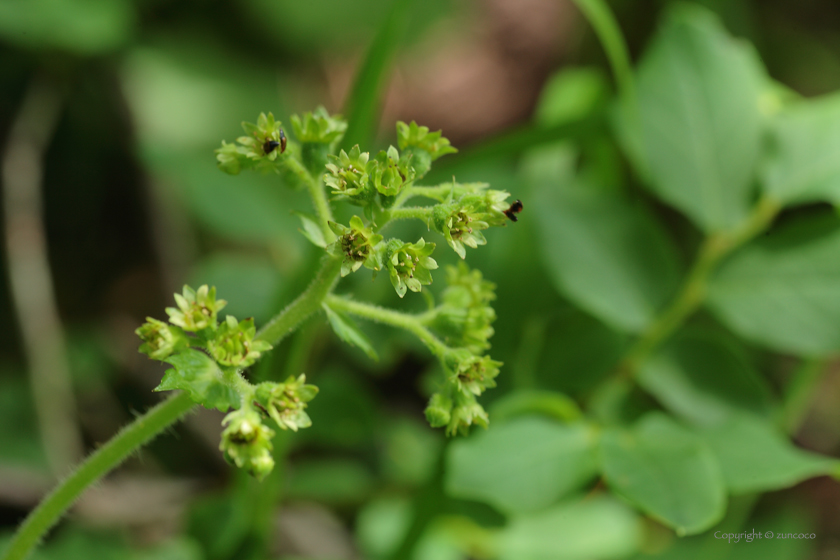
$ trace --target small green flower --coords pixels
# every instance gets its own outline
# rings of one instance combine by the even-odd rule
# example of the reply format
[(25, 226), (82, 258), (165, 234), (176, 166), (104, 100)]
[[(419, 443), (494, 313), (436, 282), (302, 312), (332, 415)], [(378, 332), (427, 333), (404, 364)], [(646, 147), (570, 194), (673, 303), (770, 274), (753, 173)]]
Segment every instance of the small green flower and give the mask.
[(282, 123), (275, 121), (273, 114), (260, 113), (256, 124), (243, 121), (242, 126), (247, 135), (237, 138), (237, 144), (222, 142), (222, 147), (216, 150), (217, 163), (220, 169), (227, 173), (235, 175), (245, 168), (256, 168), (265, 171), (273, 171), (279, 174), (280, 170), (276, 164), (280, 159), (286, 145), (286, 138), (282, 128)]
[(402, 122), (397, 123), (397, 129), (398, 145), (400, 149), (406, 151), (412, 158), (412, 164), (415, 168), (417, 177), (422, 178), (429, 170), (433, 161), (444, 155), (458, 152), (455, 148), (451, 146), (449, 140), (443, 137), (441, 131), (430, 132), (428, 127), (418, 125), (413, 121), (409, 124)]
[(339, 237), (333, 247), (333, 252), (344, 256), (341, 271), (342, 277), (358, 270), (363, 264), (367, 268), (376, 271), (380, 270), (383, 265), (380, 252), (373, 249), (383, 240), (383, 235), (373, 234), (371, 229), (365, 227), (360, 217), (354, 215), (350, 220), (350, 227), (329, 221), (329, 227)]
[(482, 231), (492, 226), (506, 226), (506, 218), (503, 210), (507, 208), (503, 201), (510, 195), (504, 191), (488, 190), (479, 192), (466, 194), (454, 201), (436, 205), (433, 210), (430, 222), (431, 227), (446, 238), (447, 242), (463, 260), (466, 256), (465, 247), (476, 248), (487, 243)]
[(206, 328), (217, 329), (217, 314), (228, 303), (224, 300), (216, 300), (216, 289), (203, 285), (196, 291), (185, 285), (183, 289), (183, 295), (174, 294), (178, 308), (165, 308), (171, 323), (189, 332), (196, 332)]
[(333, 189), (335, 194), (346, 196), (352, 203), (363, 206), (368, 205), (373, 198), (376, 192), (369, 182), (368, 166), (370, 154), (366, 152), (362, 153), (357, 144), (348, 153), (343, 150), (336, 156), (330, 156), (332, 163), (325, 164), (328, 171), (324, 176), (324, 181), (326, 185)]
[(396, 239), (391, 239), (387, 246), (387, 264), (391, 282), (400, 297), (404, 297), (408, 289), (418, 293), (423, 285), (429, 285), (432, 281), (431, 271), (438, 268), (437, 262), (429, 256), (434, 252), (435, 244), (425, 242), (422, 237), (417, 243), (406, 243)]
[(499, 369), (502, 363), (491, 359), (489, 356), (478, 356), (465, 349), (455, 349), (445, 359), (445, 365), (449, 373), (449, 379), (462, 393), (467, 394), (481, 395), (485, 390), (496, 386), (495, 379), (499, 373)]
[(215, 337), (208, 342), (208, 350), (216, 361), (221, 365), (239, 368), (245, 368), (251, 365), (259, 359), (262, 353), (272, 349), (272, 345), (267, 342), (253, 339), (256, 333), (253, 317), (239, 322), (232, 316), (227, 316), (225, 320), (215, 332)]
[(347, 122), (339, 115), (329, 115), (324, 107), (320, 106), (314, 112), (305, 112), (302, 118), (297, 115), (292, 115), (290, 119), (296, 138), (302, 143), (318, 143), (331, 144), (340, 140), (347, 128)]
[(486, 429), (489, 425), (489, 418), (486, 412), (483, 408), (475, 399), (475, 395), (465, 395), (462, 393), (458, 393), (455, 398), (455, 404), (452, 411), (451, 418), (446, 430), (447, 436), (453, 436), (459, 433), (465, 436), (468, 434), (470, 426), (474, 425), (478, 425)]
[(390, 197), (397, 196), (404, 186), (412, 182), (415, 177), (415, 169), (408, 164), (412, 156), (405, 156), (401, 158), (395, 147), (391, 146), (387, 151), (381, 151), (368, 165), (369, 174), (376, 190), (384, 196)]
[(148, 317), (147, 322), (134, 331), (143, 341), (139, 349), (140, 352), (146, 354), (151, 358), (157, 360), (164, 360), (176, 351), (187, 347), (188, 343), (183, 331), (177, 327), (170, 326), (161, 321)]
[(440, 392), (434, 394), (430, 400), (425, 412), (427, 419), (432, 427), (446, 427), (446, 436), (454, 436), (458, 434), (467, 435), (472, 425), (478, 425), (487, 428), (489, 424), (489, 418), (486, 412), (471, 393), (467, 394), (458, 391), (450, 385), (446, 385)]
[(271, 454), (272, 446), (271, 440), (274, 436), (274, 431), (263, 424), (258, 412), (249, 407), (244, 407), (227, 415), (222, 424), (227, 426), (222, 433), (220, 448), (228, 462), (244, 469), (260, 481), (274, 468), (274, 461)]
[(313, 385), (306, 385), (305, 375), (301, 374), (297, 379), (290, 377), (283, 383), (264, 382), (257, 386), (255, 397), (258, 404), (264, 408), (281, 429), (290, 429), (294, 431), (311, 426), (311, 419), (305, 411), (308, 402), (315, 398), (319, 389)]

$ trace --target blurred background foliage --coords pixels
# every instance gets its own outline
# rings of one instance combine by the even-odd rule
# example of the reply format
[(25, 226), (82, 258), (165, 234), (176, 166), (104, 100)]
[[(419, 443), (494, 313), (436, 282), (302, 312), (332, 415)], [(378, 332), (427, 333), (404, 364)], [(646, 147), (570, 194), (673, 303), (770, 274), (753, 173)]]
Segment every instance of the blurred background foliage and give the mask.
[[(383, 94), (375, 145), (394, 143), (393, 121), (410, 119), (444, 132), (462, 152), (440, 161), (429, 180), (487, 181), (525, 203), (519, 222), (489, 234), (489, 245), (469, 254), (470, 263), (498, 286), (492, 356), (505, 363), (499, 388), (486, 394), (492, 428), (452, 443), (425, 424), (422, 414), (436, 365), (419, 344), (406, 334), (365, 324), (381, 360), (374, 362), (338, 341), (322, 321), (311, 321), (260, 365), (260, 375), (277, 378), (304, 371), (322, 390), (310, 407), (314, 427), (277, 443), (278, 471), (261, 485), (227, 467), (218, 451), (220, 415), (204, 410), (142, 452), (88, 495), (48, 540), (36, 558), (237, 559), (279, 558), (456, 560), (470, 558), (642, 558), (827, 559), (840, 556), (840, 488), (826, 476), (766, 495), (837, 467), (799, 452), (749, 419), (728, 432), (714, 427), (734, 410), (769, 420), (787, 406), (786, 426), (799, 446), (831, 457), (840, 454), (839, 374), (826, 357), (839, 350), (837, 321), (815, 331), (807, 320), (777, 326), (774, 316), (792, 312), (780, 298), (798, 289), (783, 280), (819, 258), (824, 281), (836, 280), (840, 245), (828, 242), (804, 255), (795, 240), (835, 232), (834, 195), (808, 196), (777, 218), (783, 231), (726, 267), (710, 293), (712, 313), (702, 311), (639, 370), (639, 385), (606, 415), (625, 425), (661, 407), (691, 425), (708, 425), (708, 443), (722, 458), (734, 446), (755, 441), (754, 471), (728, 476), (729, 510), (710, 504), (718, 518), (698, 521), (697, 511), (675, 512), (689, 534), (698, 522), (706, 533), (678, 540), (655, 503), (652, 520), (601, 490), (589, 427), (567, 423), (627, 352), (634, 337), (679, 287), (708, 225), (729, 224), (743, 213), (737, 191), (726, 189), (722, 207), (708, 209), (680, 200), (678, 192), (641, 188), (632, 140), (612, 133), (614, 87), (605, 53), (585, 18), (566, 0), (430, 0), (406, 3), (403, 31), (378, 44), (395, 52)], [(139, 354), (134, 330), (147, 315), (157, 316), (183, 283), (216, 285), (231, 314), (264, 321), (304, 288), (319, 258), (289, 211), (308, 207), (304, 194), (282, 187), (275, 176), (230, 177), (217, 171), (212, 150), (263, 110), (283, 118), (321, 105), (342, 112), (356, 71), (395, 1), (263, 0), (184, 2), (156, 0), (0, 0), (0, 134), (6, 144), (28, 92), (41, 87), (53, 92), (56, 118), (45, 144), (42, 223), (84, 449), (93, 449), (155, 400), (162, 369)], [(708, 0), (697, 3), (721, 19), (723, 29), (756, 47), (737, 54), (715, 90), (739, 125), (718, 144), (741, 189), (753, 190), (756, 152), (738, 151), (739, 138), (759, 135), (760, 123), (743, 121), (738, 100), (760, 92), (768, 115), (792, 99), (827, 94), (840, 88), (840, 7), (827, 0)], [(10, 531), (55, 482), (39, 433), (22, 340), (6, 273), (0, 283), (0, 522)], [(634, 61), (643, 57), (672, 3), (666, 0), (611, 0)], [(836, 156), (836, 98), (812, 115), (781, 124), (800, 161), (817, 152)], [(678, 458), (707, 453), (685, 429), (656, 413), (632, 429), (650, 457), (676, 449)], [(399, 302), (385, 279), (354, 275), (340, 288), (384, 305), (423, 309), (422, 296)], [(654, 186), (701, 181), (705, 169), (686, 167), (665, 146), (651, 176)], [(670, 101), (657, 98), (663, 76), (652, 53), (638, 75), (642, 121)], [(729, 544), (710, 535), (750, 530), (814, 532), (818, 539)], [(682, 498), (692, 504), (711, 501), (702, 471), (689, 471)], [(786, 258), (753, 274), (763, 244), (790, 246)], [(813, 390), (778, 404), (795, 371)], [(627, 448), (616, 435), (600, 451), (620, 458)], [(812, 306), (835, 307), (836, 281)], [(783, 183), (785, 166), (761, 171), (770, 185)], [(763, 314), (752, 312), (760, 295), (780, 303)], [(768, 75), (744, 76), (756, 54)], [(631, 484), (620, 493), (637, 505)], [(412, 236), (424, 229), (400, 224)]]

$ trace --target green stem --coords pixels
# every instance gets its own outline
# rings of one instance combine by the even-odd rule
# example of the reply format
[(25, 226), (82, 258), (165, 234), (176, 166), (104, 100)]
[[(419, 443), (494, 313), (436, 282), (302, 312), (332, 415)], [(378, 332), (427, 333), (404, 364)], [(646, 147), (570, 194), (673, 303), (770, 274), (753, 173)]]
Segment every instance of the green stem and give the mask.
[(325, 237), (325, 240), (329, 243), (335, 240), (335, 236), (327, 223), (334, 220), (326, 193), (320, 181), (312, 176), (300, 160), (294, 157), (290, 157), (286, 159), (286, 167), (299, 178), (306, 186), (308, 191)]
[(341, 311), (376, 322), (407, 330), (419, 338), (429, 349), (432, 353), (439, 357), (443, 357), (450, 351), (449, 347), (437, 338), (433, 333), (423, 326), (417, 317), (370, 304), (353, 301), (333, 295), (328, 295), (325, 301), (329, 307), (337, 311)]
[(651, 324), (621, 360), (618, 369), (619, 375), (632, 379), (638, 369), (647, 359), (656, 347), (673, 334), (705, 301), (708, 279), (722, 259), (766, 229), (780, 210), (780, 205), (775, 201), (765, 197), (756, 205), (753, 211), (741, 225), (729, 232), (710, 235), (701, 247), (696, 260), (676, 297)]
[(322, 261), (322, 266), (311, 283), (302, 294), (261, 328), (254, 339), (259, 340), (264, 340), (275, 346), (284, 338), (292, 332), (307, 318), (315, 312), (319, 310), (322, 303), (334, 287), (338, 280), (341, 268), (342, 259), (327, 254)]
[(628, 47), (617, 22), (608, 5), (602, 0), (573, 0), (577, 6), (586, 18), (595, 31), (605, 51), (619, 89), (626, 95), (633, 97), (633, 76)]
[(791, 435), (795, 434), (802, 422), (808, 409), (815, 390), (818, 384), (827, 368), (827, 359), (805, 359), (794, 372), (785, 390), (780, 418), (780, 422), (784, 430)]
[(178, 393), (153, 408), (120, 431), (117, 435), (91, 455), (67, 478), (56, 487), (25, 520), (14, 537), (2, 560), (24, 560), (40, 540), (85, 490), (122, 462), (133, 452), (150, 441), (160, 433), (180, 419), (195, 406), (186, 393)]
[(451, 192), (453, 187), (452, 182), (435, 186), (409, 186), (398, 195), (393, 206), (392, 210), (401, 208), (405, 202), (414, 197), (420, 196), (432, 199), (442, 203)]
[(406, 208), (393, 208), (386, 211), (377, 219), (378, 225), (376, 232), (381, 232), (389, 222), (397, 220), (416, 219), (421, 221), (425, 224), (429, 224), (428, 223), (433, 211), (433, 207), (410, 207)]

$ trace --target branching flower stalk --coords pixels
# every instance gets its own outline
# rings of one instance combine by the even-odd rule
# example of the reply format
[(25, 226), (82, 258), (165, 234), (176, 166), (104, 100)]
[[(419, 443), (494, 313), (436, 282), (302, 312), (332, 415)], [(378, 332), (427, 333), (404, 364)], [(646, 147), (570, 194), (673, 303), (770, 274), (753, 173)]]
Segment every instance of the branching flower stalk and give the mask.
[[(338, 337), (376, 357), (373, 347), (349, 316), (353, 315), (409, 331), (419, 338), (440, 362), (444, 375), (425, 412), (432, 427), (445, 427), (447, 435), (466, 434), (473, 424), (487, 427), (490, 418), (475, 398), (493, 386), (502, 364), (485, 355), (492, 334), (494, 286), (464, 264), (446, 269), (446, 284), (440, 305), (423, 314), (411, 315), (332, 295), (340, 279), (365, 267), (375, 275), (384, 271), (400, 298), (429, 286), (439, 266), (432, 256), (437, 244), (422, 238), (412, 241), (384, 237), (383, 231), (390, 221), (416, 219), (438, 234), (464, 260), (467, 250), (485, 244), (484, 229), (506, 225), (507, 194), (482, 183), (449, 183), (433, 186), (416, 185), (439, 157), (456, 151), (445, 137), (415, 123), (397, 125), (398, 144), (373, 155), (357, 147), (334, 154), (348, 126), (344, 120), (321, 109), (291, 118), (296, 141), (289, 139), (280, 122), (262, 113), (256, 123), (242, 123), (246, 134), (216, 150), (219, 169), (234, 175), (246, 169), (277, 173), (289, 187), (307, 189), (315, 214), (299, 213), (303, 234), (324, 253), (319, 271), (305, 291), (258, 331), (253, 320), (221, 315), (227, 302), (216, 297), (216, 289), (205, 285), (195, 289), (186, 286), (175, 298), (175, 306), (166, 309), (168, 322), (150, 317), (136, 332), (141, 339), (140, 352), (169, 365), (156, 391), (180, 391), (133, 422), (79, 466), (24, 522), (2, 559), (22, 560), (86, 488), (115, 468), (130, 454), (183, 417), (197, 404), (226, 412), (220, 450), (227, 460), (261, 480), (273, 469), (272, 441), (277, 429), (297, 431), (313, 424), (305, 409), (319, 391), (297, 372), (283, 382), (250, 383), (245, 371), (317, 311), (324, 310)], [(334, 221), (330, 202), (345, 202), (362, 210), (345, 225)], [(436, 201), (432, 206), (404, 206), (415, 197)]]

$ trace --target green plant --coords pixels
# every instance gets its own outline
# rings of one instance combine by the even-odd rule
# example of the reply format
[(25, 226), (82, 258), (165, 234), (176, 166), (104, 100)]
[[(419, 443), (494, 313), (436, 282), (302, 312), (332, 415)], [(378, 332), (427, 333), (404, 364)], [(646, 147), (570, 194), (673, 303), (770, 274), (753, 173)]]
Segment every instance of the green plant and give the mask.
[[(445, 374), (425, 413), (432, 427), (445, 427), (447, 435), (466, 434), (473, 423), (487, 428), (489, 416), (475, 398), (494, 385), (501, 363), (482, 355), (492, 334), (494, 286), (463, 264), (448, 269), (441, 303), (420, 314), (408, 314), (332, 294), (339, 279), (366, 267), (376, 273), (385, 272), (400, 299), (432, 283), (432, 272), (439, 267), (431, 256), (437, 246), (422, 239), (410, 243), (381, 234), (392, 220), (418, 219), (443, 237), (463, 260), (466, 247), (476, 248), (487, 243), (482, 231), (491, 226), (506, 226), (507, 193), (490, 189), (487, 184), (451, 182), (431, 187), (417, 184), (440, 156), (456, 152), (447, 139), (415, 123), (397, 125), (398, 144), (373, 156), (357, 147), (334, 154), (348, 124), (322, 109), (291, 118), (297, 142), (289, 141), (275, 116), (261, 114), (256, 123), (242, 123), (246, 135), (216, 150), (219, 169), (234, 175), (245, 169), (278, 173), (291, 188), (307, 188), (316, 214), (299, 213), (303, 234), (324, 252), (320, 269), (304, 292), (258, 331), (253, 320), (220, 315), (227, 302), (216, 298), (216, 290), (205, 285), (195, 290), (187, 286), (174, 298), (178, 307), (166, 308), (170, 323), (151, 318), (136, 331), (142, 342), (140, 352), (170, 365), (156, 391), (184, 391), (146, 414), (90, 458), (48, 498), (23, 525), (5, 558), (24, 558), (39, 537), (87, 486), (186, 413), (193, 403), (227, 412), (220, 449), (227, 460), (261, 480), (274, 468), (272, 440), (276, 429), (297, 431), (313, 424), (305, 409), (319, 389), (307, 383), (304, 373), (283, 382), (250, 383), (242, 374), (316, 311), (323, 310), (338, 337), (376, 357), (371, 343), (349, 316), (353, 315), (412, 332), (439, 360)], [(346, 226), (335, 221), (326, 187), (334, 199), (359, 207), (365, 216), (352, 215)], [(405, 206), (417, 197), (436, 201), (432, 206)]]

